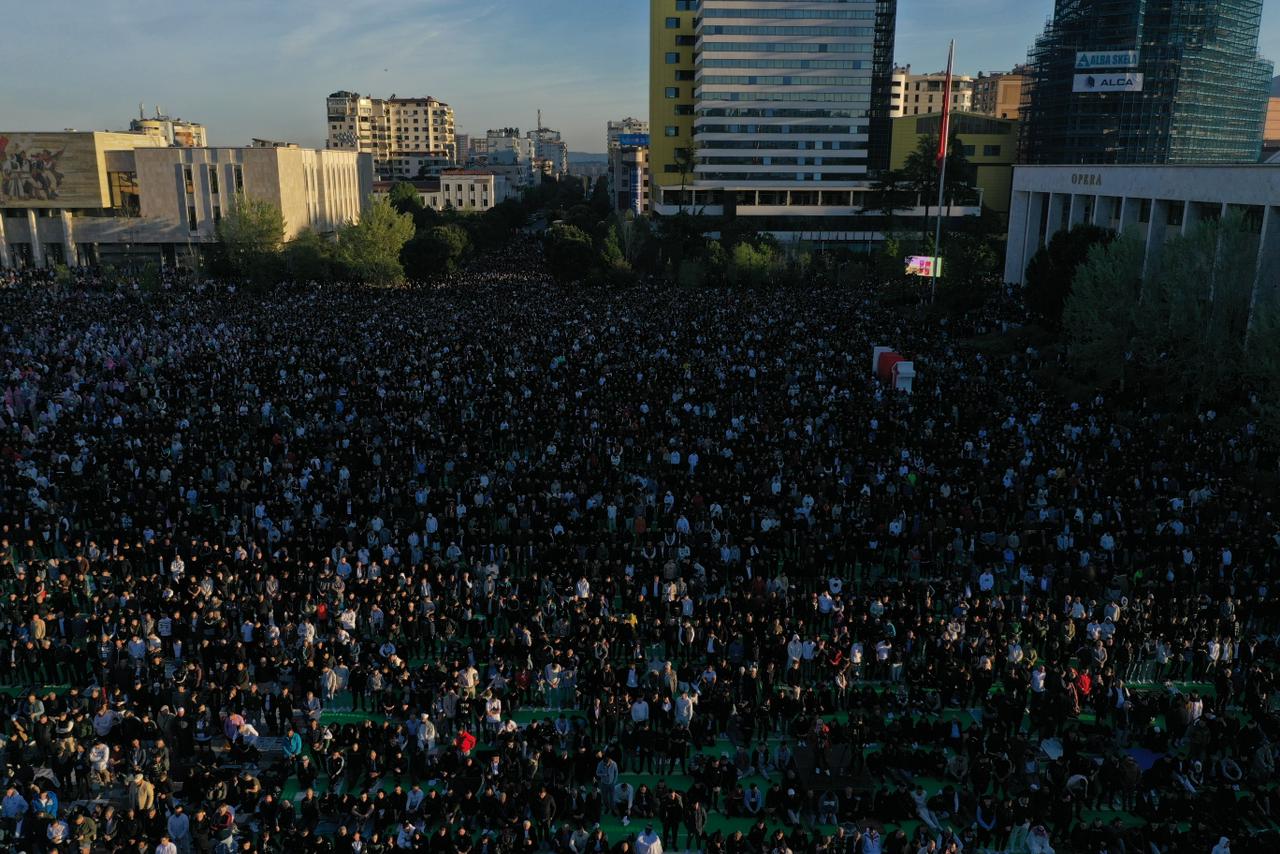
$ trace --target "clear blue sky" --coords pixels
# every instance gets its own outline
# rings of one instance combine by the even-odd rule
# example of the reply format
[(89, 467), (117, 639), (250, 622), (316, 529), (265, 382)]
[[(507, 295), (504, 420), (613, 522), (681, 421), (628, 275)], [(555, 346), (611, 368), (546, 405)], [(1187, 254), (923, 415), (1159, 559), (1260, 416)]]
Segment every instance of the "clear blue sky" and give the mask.
[[(190, 4), (169, 0), (44, 0), (14, 4), (5, 14), (5, 37), (0, 66), (8, 82), (0, 91), (0, 128), (14, 130), (126, 128), (140, 101), (209, 126), (213, 144), (245, 144), (251, 136), (288, 139), (307, 145), (324, 145), (324, 96), (340, 88), (385, 96), (431, 94), (454, 105), (460, 130), (475, 132), (498, 126), (532, 127), (541, 106), (546, 126), (562, 129), (573, 150), (602, 151), (605, 120), (647, 113), (647, 0), (224, 0)], [(1051, 11), (1051, 0), (900, 0), (896, 61), (925, 71), (944, 67), (947, 39), (956, 38), (959, 71), (1003, 70), (1020, 61)], [(1273, 0), (1264, 16), (1261, 53), (1280, 60), (1280, 26)]]

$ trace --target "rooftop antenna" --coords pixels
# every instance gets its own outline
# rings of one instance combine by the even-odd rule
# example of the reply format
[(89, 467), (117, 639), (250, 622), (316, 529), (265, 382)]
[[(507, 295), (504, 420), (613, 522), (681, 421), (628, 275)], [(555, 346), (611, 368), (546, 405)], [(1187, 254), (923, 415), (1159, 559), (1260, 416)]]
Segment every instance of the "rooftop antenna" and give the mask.
[(139, 102), (139, 120), (145, 120), (145, 106), (143, 102)]

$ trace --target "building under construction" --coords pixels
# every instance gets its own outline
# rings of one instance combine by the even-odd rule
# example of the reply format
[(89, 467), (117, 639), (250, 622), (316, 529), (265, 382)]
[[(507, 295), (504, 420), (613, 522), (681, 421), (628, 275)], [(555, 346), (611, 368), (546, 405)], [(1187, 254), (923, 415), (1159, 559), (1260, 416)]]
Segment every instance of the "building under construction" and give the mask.
[(1160, 164), (1257, 162), (1260, 152), (1272, 66), (1257, 55), (1263, 0), (1057, 0), (1054, 17), (1029, 53), (1028, 77), (1024, 89), (1021, 160), (1037, 164)]

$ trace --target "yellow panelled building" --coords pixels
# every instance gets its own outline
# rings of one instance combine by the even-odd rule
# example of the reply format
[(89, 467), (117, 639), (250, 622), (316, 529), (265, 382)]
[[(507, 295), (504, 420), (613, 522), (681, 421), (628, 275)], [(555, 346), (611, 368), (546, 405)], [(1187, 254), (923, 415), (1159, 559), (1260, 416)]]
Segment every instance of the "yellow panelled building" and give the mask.
[[(694, 71), (696, 2), (692, 0), (650, 0), (650, 146), (649, 157), (651, 181), (654, 187), (679, 187), (682, 179), (680, 150), (689, 148), (693, 142), (694, 116)], [(692, 166), (685, 166), (684, 182), (693, 183)]]
[[(1014, 166), (1017, 154), (1018, 121), (969, 112), (956, 112), (951, 114), (951, 135), (960, 141), (967, 159), (974, 169), (976, 186), (981, 190), (983, 206), (1002, 214), (1009, 212)], [(901, 170), (916, 147), (921, 136), (937, 136), (941, 125), (941, 114), (900, 116), (893, 119), (891, 169)]]

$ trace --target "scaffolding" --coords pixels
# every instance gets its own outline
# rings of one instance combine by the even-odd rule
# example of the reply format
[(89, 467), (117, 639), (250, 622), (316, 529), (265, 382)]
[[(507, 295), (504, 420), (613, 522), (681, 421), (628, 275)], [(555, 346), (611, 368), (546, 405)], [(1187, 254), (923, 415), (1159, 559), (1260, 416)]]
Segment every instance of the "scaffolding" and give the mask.
[[(1029, 52), (1019, 155), (1023, 162), (1042, 164), (1255, 163), (1259, 157), (1272, 65), (1257, 56), (1262, 0), (1057, 0), (1054, 16)], [(1141, 92), (1073, 93), (1076, 52), (1138, 50), (1138, 66), (1128, 70), (1144, 75)]]

